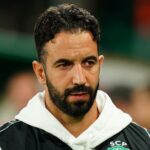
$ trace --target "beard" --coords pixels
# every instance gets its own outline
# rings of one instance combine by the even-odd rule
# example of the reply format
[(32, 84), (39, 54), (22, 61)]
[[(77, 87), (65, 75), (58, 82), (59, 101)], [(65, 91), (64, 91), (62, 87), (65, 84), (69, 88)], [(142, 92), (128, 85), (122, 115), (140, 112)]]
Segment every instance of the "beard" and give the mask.
[[(47, 88), (48, 88), (49, 95), (52, 101), (56, 106), (58, 108), (63, 112), (73, 117), (81, 117), (83, 116), (89, 111), (93, 104), (96, 97), (96, 94), (99, 86), (99, 82), (97, 85), (95, 89), (82, 85), (77, 85), (72, 88), (65, 89), (62, 95), (47, 78), (49, 77), (46, 77)], [(69, 102), (68, 98), (72, 93), (76, 93), (79, 92), (83, 92), (88, 94), (89, 95), (89, 99), (85, 101), (81, 99), (78, 100), (74, 102)]]

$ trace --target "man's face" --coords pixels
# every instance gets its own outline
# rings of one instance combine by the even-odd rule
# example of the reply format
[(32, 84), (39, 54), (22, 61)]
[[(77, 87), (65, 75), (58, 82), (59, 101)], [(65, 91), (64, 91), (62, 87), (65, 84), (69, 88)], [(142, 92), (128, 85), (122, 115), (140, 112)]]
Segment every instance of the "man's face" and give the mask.
[(49, 94), (49, 99), (55, 104), (58, 109), (67, 114), (74, 117), (78, 117), (83, 115), (87, 113), (90, 109), (95, 99), (96, 94), (98, 87), (99, 80), (100, 64), (103, 60), (103, 56), (98, 56), (98, 51), (97, 44), (94, 40), (90, 32), (85, 31), (83, 32), (72, 33), (68, 32), (62, 32), (56, 35), (54, 39), (46, 43), (44, 48), (47, 52), (46, 57), (45, 55), (46, 60), (45, 65), (45, 74), (46, 78), (47, 90)]

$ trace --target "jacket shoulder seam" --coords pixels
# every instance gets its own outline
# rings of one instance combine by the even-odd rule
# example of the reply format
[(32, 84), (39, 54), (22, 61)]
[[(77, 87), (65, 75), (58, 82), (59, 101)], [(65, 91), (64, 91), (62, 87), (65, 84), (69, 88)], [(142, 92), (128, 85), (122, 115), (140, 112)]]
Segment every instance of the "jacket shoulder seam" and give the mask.
[(149, 137), (150, 139), (150, 134), (146, 128), (145, 129), (145, 130)]
[(13, 125), (21, 121), (19, 120), (15, 120), (8, 122), (6, 126), (3, 128), (3, 124), (2, 127), (1, 125), (2, 129), (0, 129), (0, 133), (1, 133), (6, 130)]

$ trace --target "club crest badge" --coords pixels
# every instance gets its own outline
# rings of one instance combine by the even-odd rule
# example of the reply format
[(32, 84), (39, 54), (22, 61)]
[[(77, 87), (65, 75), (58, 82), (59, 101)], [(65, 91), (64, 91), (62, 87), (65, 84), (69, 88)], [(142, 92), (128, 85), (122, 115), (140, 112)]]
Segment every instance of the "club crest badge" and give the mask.
[(113, 146), (115, 147), (110, 147), (106, 150), (131, 150), (122, 146)]

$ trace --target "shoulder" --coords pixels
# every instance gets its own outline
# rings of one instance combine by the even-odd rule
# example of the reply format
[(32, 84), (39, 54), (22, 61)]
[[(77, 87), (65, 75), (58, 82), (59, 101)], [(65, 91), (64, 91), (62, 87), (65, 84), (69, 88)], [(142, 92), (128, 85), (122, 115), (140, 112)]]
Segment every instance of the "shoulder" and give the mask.
[(19, 149), (25, 150), (23, 149), (24, 145), (28, 139), (29, 136), (30, 138), (34, 143), (34, 129), (30, 126), (20, 121), (16, 120), (12, 121), (11, 121), (5, 124), (0, 127), (0, 148), (3, 150), (8, 150), (20, 148)]
[(70, 149), (68, 146), (59, 139), (51, 134), (46, 132), (46, 131), (40, 129), (29, 125), (23, 122), (16, 120), (5, 124), (4, 125), (0, 127), (0, 150), (34, 150), (41, 149), (45, 150), (50, 149), (56, 149), (61, 150), (63, 146), (63, 149)]
[(11, 134), (9, 135), (13, 134), (11, 133), (23, 132), (28, 128), (28, 127), (29, 126), (24, 123), (18, 120), (13, 120), (15, 121), (11, 121), (1, 126), (0, 127), (0, 138), (3, 136)]
[(123, 133), (132, 145), (133, 142), (135, 145), (139, 145), (144, 148), (146, 145), (150, 150), (150, 133), (147, 129), (140, 126), (135, 123), (132, 123), (128, 125), (123, 131)]
[(118, 133), (107, 140), (103, 143), (96, 147), (98, 148), (95, 149), (100, 150), (108, 149), (112, 150), (115, 149), (138, 150), (150, 150), (150, 136), (148, 131), (144, 128), (134, 123), (130, 123), (128, 126)]
[(5, 125), (0, 126), (0, 137), (4, 134), (8, 132), (12, 129), (15, 129), (13, 128), (17, 126), (15, 125), (21, 121), (15, 120), (14, 121), (10, 121), (10, 122), (3, 124)]
[(135, 123), (132, 123), (128, 125), (124, 130), (126, 133), (130, 134), (134, 137), (135, 135), (137, 137), (138, 135), (139, 138), (146, 139), (144, 138), (149, 139), (150, 139), (150, 131), (149, 131), (145, 128)]

